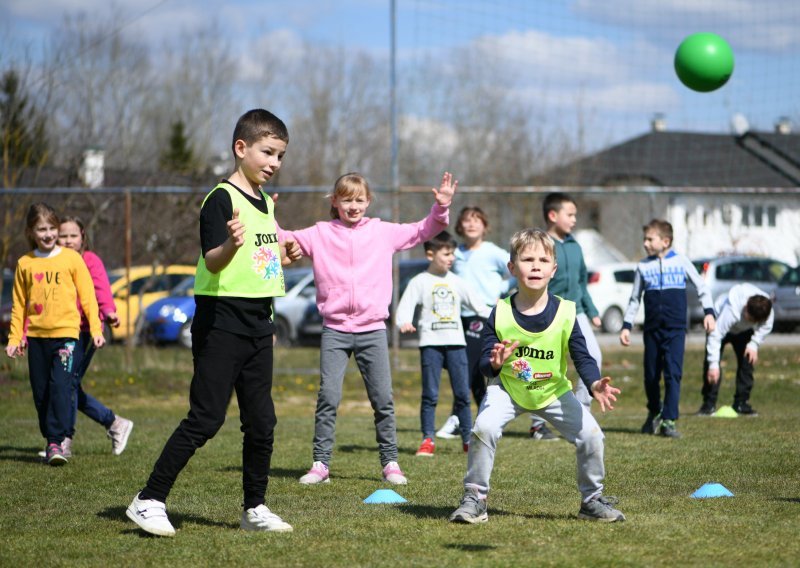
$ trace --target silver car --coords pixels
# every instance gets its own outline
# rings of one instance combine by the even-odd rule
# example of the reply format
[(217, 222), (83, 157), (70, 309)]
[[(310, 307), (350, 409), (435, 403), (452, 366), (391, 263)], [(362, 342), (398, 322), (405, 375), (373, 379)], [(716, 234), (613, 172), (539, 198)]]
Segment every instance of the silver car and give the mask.
[(787, 331), (792, 331), (800, 322), (800, 266), (789, 270), (783, 276), (772, 294), (774, 314), (774, 326), (776, 330)]
[[(714, 302), (722, 295), (726, 294), (734, 285), (746, 282), (754, 285), (768, 294), (772, 294), (777, 287), (780, 280), (790, 269), (789, 265), (778, 260), (762, 257), (730, 256), (712, 258), (704, 258), (691, 260), (709, 288)], [(690, 324), (702, 322), (704, 315), (696, 290), (693, 286), (687, 284), (687, 294), (688, 318)]]

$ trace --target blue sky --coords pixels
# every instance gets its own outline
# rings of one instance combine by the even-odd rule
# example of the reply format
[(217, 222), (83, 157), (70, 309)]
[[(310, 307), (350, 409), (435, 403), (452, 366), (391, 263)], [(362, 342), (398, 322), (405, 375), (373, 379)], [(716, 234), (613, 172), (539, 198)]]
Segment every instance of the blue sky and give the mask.
[[(649, 119), (655, 112), (664, 112), (669, 129), (725, 132), (734, 113), (743, 114), (754, 128), (770, 130), (778, 116), (786, 115), (800, 123), (800, 5), (792, 0), (397, 0), (398, 44), (401, 73), (426, 57), (452, 64), (451, 50), (469, 47), (482, 56), (465, 64), (490, 67), (502, 87), (526, 103), (556, 115), (581, 116), (586, 128), (603, 131), (602, 143), (616, 141), (647, 131)], [(217, 20), (239, 54), (243, 66), (261, 70), (263, 63), (252, 59), (252, 46), (279, 45), (289, 59), (309, 43), (367, 51), (381, 59), (389, 55), (389, 0), (339, 0), (335, 3), (316, 0), (237, 0), (219, 3), (208, 0), (119, 0), (114, 4), (126, 23), (119, 33), (154, 43), (168, 35), (201, 28)], [(53, 34), (66, 13), (110, 14), (107, 0), (5, 0), (0, 7), (0, 39), (15, 49), (25, 46), (34, 53)], [(688, 90), (676, 80), (671, 62), (676, 47), (687, 34), (702, 31), (716, 32), (729, 40), (736, 57), (736, 68), (729, 84), (713, 93), (699, 94)]]

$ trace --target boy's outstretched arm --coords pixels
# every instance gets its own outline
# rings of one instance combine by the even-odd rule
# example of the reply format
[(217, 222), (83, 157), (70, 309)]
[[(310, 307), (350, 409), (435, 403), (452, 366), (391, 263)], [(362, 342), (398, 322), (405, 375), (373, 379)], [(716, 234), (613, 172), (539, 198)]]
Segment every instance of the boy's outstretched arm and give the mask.
[(443, 207), (449, 207), (452, 201), (453, 196), (457, 188), (458, 180), (453, 180), (452, 174), (446, 171), (443, 175), (439, 189), (432, 188), (433, 194), (434, 192), (436, 202)]
[(610, 386), (611, 378), (607, 376), (592, 383), (591, 389), (594, 397), (599, 403), (601, 407), (601, 411), (605, 412), (606, 409), (613, 410), (613, 406), (612, 402), (616, 402), (616, 395), (621, 393), (620, 389)]

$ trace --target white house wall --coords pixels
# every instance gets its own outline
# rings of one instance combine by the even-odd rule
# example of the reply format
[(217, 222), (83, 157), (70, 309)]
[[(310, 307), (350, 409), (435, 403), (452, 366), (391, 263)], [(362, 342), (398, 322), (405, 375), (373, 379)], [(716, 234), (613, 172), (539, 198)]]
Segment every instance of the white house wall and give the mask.
[[(665, 216), (673, 226), (675, 249), (686, 254), (691, 258), (707, 257), (728, 254), (740, 254), (771, 257), (795, 265), (800, 264), (800, 194), (794, 191), (789, 194), (745, 194), (681, 195), (672, 197)], [(754, 212), (760, 206), (762, 213), (762, 226), (755, 226)], [(771, 207), (775, 208), (774, 226), (770, 226), (767, 213)], [(750, 208), (750, 225), (743, 223), (744, 208)]]

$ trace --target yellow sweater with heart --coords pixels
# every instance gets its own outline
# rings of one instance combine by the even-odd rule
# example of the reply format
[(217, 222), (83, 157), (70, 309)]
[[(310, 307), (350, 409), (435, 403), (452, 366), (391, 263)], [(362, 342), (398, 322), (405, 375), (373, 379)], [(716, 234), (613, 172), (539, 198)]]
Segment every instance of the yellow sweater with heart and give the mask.
[[(92, 337), (102, 336), (98, 306), (90, 273), (80, 254), (73, 250), (61, 247), (57, 254), (46, 257), (39, 257), (32, 251), (20, 258), (16, 268), (13, 292), (13, 303), (8, 344), (19, 345), (25, 333), (28, 337), (46, 338), (79, 338), (81, 316), (77, 306), (79, 301), (89, 322)], [(25, 331), (26, 318), (28, 323)]]

